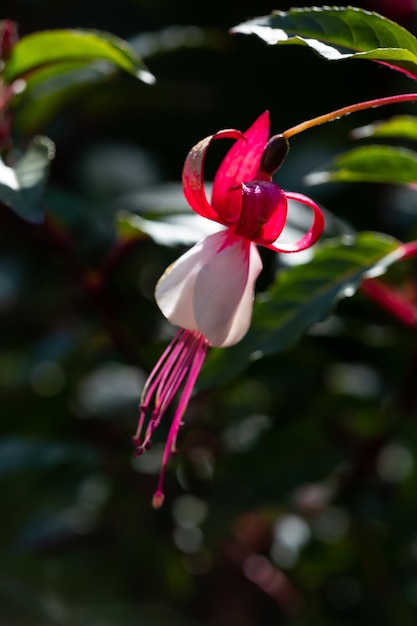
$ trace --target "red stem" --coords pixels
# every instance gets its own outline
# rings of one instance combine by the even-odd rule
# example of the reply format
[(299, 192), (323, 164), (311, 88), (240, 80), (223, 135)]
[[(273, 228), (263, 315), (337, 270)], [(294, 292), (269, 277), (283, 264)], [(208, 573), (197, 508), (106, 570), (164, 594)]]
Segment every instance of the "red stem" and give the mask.
[(396, 290), (384, 284), (380, 281), (376, 279), (365, 279), (360, 287), (362, 291), (389, 312), (406, 325), (412, 328), (417, 328), (417, 310), (411, 303)]
[(389, 104), (393, 104), (401, 102), (413, 101), (417, 101), (417, 93), (407, 93), (379, 98), (370, 100), (347, 106), (341, 108), (326, 114), (308, 120), (288, 129), (281, 134), (287, 140), (293, 136), (318, 125), (337, 119), (350, 113), (377, 107)]

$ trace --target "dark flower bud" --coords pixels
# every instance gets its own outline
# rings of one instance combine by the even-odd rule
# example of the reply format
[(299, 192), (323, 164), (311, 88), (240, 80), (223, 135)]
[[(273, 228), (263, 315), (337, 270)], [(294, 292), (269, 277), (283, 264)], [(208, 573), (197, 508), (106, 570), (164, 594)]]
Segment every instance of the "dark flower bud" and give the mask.
[(277, 171), (282, 164), (289, 150), (289, 144), (287, 138), (280, 134), (270, 138), (266, 145), (261, 158), (260, 166), (260, 170), (266, 174), (271, 175)]
[(9, 58), (13, 48), (19, 39), (16, 24), (12, 21), (7, 19), (0, 21), (0, 59), (5, 61)]

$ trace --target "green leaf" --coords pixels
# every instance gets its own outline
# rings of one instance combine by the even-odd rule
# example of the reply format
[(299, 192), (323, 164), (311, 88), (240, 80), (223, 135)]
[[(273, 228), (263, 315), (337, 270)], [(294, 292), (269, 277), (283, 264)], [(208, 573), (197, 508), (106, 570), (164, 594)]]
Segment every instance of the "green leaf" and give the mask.
[(310, 185), (328, 182), (376, 182), (392, 184), (412, 184), (417, 182), (417, 152), (405, 148), (380, 145), (371, 145), (357, 148), (336, 157), (327, 168), (312, 173), (305, 178), (305, 182)]
[(103, 61), (127, 72), (148, 83), (153, 83), (154, 79), (141, 59), (127, 42), (108, 33), (79, 30), (51, 30), (33, 33), (22, 38), (14, 47), (4, 69), (4, 80), (9, 83), (19, 78), (25, 78), (30, 74), (58, 65), (65, 71), (69, 65), (81, 67), (99, 61)]
[(417, 39), (404, 28), (376, 13), (370, 12), (354, 7), (308, 7), (291, 9), (287, 12), (274, 11), (271, 15), (260, 17), (238, 25), (231, 32), (246, 34), (255, 34), (269, 44), (291, 44), (307, 46), (327, 60), (338, 60), (352, 58), (361, 58), (385, 63), (413, 76), (417, 76)]
[(397, 137), (417, 141), (417, 117), (408, 115), (398, 115), (387, 120), (379, 121), (370, 124), (356, 129), (351, 133), (355, 139), (359, 139), (367, 137)]
[(355, 293), (364, 277), (381, 273), (398, 258), (397, 251), (400, 245), (397, 240), (379, 233), (363, 232), (354, 237), (346, 237), (330, 240), (318, 249), (310, 262), (278, 274), (275, 282), (267, 292), (259, 295), (255, 302), (252, 325), (247, 335), (236, 345), (226, 349), (217, 348), (211, 350), (200, 379), (201, 386), (209, 386), (224, 382), (242, 372), (250, 362), (262, 357), (283, 351), (295, 344), (311, 325), (321, 320), (328, 315), (339, 300)]
[(15, 126), (19, 131), (30, 135), (38, 129), (43, 127), (56, 115), (59, 110), (72, 101), (80, 102), (83, 94), (95, 84), (104, 80), (108, 80), (108, 68), (98, 67), (94, 64), (89, 66), (78, 64), (63, 63), (46, 67), (37, 71), (25, 80), (26, 86), (23, 92), (15, 97), (14, 102), (15, 106), (14, 113)]
[(31, 143), (26, 151), (13, 168), (8, 166), (0, 159), (0, 201), (7, 205), (18, 215), (29, 222), (38, 223), (43, 220), (44, 211), (42, 202), (45, 184), (49, 171), (49, 162), (54, 156), (54, 143), (46, 137), (37, 137)]

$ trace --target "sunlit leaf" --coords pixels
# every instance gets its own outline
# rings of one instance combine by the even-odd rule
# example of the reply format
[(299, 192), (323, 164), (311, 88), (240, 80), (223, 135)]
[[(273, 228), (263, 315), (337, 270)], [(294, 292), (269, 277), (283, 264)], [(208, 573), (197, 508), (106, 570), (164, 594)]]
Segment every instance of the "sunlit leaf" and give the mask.
[(413, 76), (417, 76), (417, 39), (407, 30), (377, 13), (370, 12), (354, 7), (308, 7), (291, 9), (287, 12), (275, 10), (271, 15), (260, 17), (238, 25), (231, 30), (236, 33), (255, 34), (270, 45), (283, 44), (291, 44), (307, 46), (327, 60), (338, 60), (352, 58), (361, 58), (381, 62)]
[(226, 350), (218, 349), (212, 350), (201, 376), (201, 384), (214, 384), (230, 379), (245, 369), (250, 362), (265, 356), (284, 351), (296, 343), (311, 325), (321, 320), (328, 315), (339, 300), (354, 294), (366, 275), (385, 272), (386, 267), (397, 259), (398, 241), (385, 235), (377, 233), (360, 233), (355, 238), (347, 237), (330, 240), (318, 249), (310, 262), (279, 273), (275, 282), (267, 292), (260, 295), (255, 302), (253, 318), (251, 329), (241, 342)]
[(318, 184), (328, 182), (357, 182), (362, 181), (395, 184), (413, 184), (417, 182), (417, 152), (405, 148), (380, 145), (371, 145), (357, 148), (338, 156), (324, 169), (312, 173), (306, 177), (305, 181), (309, 184)]
[(68, 64), (80, 65), (78, 64), (88, 65), (94, 62), (103, 61), (127, 72), (148, 83), (154, 82), (154, 78), (149, 72), (141, 59), (127, 42), (108, 33), (77, 30), (51, 30), (38, 32), (23, 37), (13, 49), (12, 53), (5, 65), (4, 74), (5, 81), (10, 83), (18, 78), (25, 78), (32, 73), (43, 70), (54, 65), (62, 66), (62, 70), (68, 71)]
[(352, 136), (357, 139), (368, 137), (397, 137), (417, 141), (417, 117), (408, 115), (399, 115), (383, 121), (378, 121), (356, 129), (352, 132)]
[(27, 221), (36, 223), (42, 221), (44, 212), (42, 200), (46, 181), (49, 170), (49, 162), (54, 156), (54, 144), (45, 137), (36, 137), (14, 167), (7, 166), (0, 158), (0, 201), (8, 206), (21, 217)]

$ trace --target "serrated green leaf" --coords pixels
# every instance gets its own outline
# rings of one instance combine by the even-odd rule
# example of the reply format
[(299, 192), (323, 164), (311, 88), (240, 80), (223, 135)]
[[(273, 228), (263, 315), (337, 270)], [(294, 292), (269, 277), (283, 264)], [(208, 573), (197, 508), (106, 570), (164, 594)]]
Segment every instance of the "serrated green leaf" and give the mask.
[(36, 137), (26, 151), (13, 168), (8, 166), (0, 159), (0, 201), (7, 205), (18, 215), (29, 222), (38, 223), (43, 220), (44, 212), (42, 201), (45, 183), (49, 172), (49, 164), (54, 155), (54, 143), (46, 137)]
[(417, 141), (417, 117), (408, 115), (398, 115), (387, 120), (379, 121), (373, 123), (356, 129), (352, 132), (352, 136), (356, 139), (359, 139), (367, 137), (397, 137)]
[(329, 182), (376, 182), (392, 184), (412, 184), (417, 182), (417, 152), (405, 148), (380, 145), (371, 145), (356, 148), (336, 157), (327, 168), (314, 172), (306, 177), (305, 182), (311, 185)]
[(311, 325), (325, 318), (340, 299), (354, 294), (365, 276), (384, 272), (386, 268), (398, 258), (397, 251), (400, 245), (397, 240), (379, 233), (363, 232), (352, 238), (346, 237), (328, 241), (316, 251), (314, 257), (309, 263), (295, 267), (279, 274), (275, 282), (267, 292), (256, 299), (251, 328), (247, 335), (236, 345), (226, 349), (212, 349), (199, 380), (202, 386), (209, 386), (227, 381), (243, 371), (250, 362), (261, 357), (281, 352), (295, 344)]
[(147, 69), (144, 63), (131, 46), (121, 39), (108, 33), (79, 30), (52, 30), (33, 33), (22, 38), (14, 47), (4, 69), (4, 80), (9, 83), (19, 78), (24, 78), (34, 72), (40, 71), (55, 65), (62, 66), (63, 71), (68, 64), (87, 65), (99, 61), (107, 62), (118, 68), (127, 72), (148, 83), (154, 82), (154, 78)]
[(417, 76), (417, 39), (407, 30), (377, 13), (367, 11), (354, 7), (308, 7), (291, 9), (287, 12), (275, 10), (271, 15), (260, 17), (238, 25), (231, 32), (246, 34), (255, 34), (270, 45), (286, 45), (291, 44), (307, 46), (327, 60), (339, 60), (351, 58), (362, 58), (387, 64), (414, 77)]

